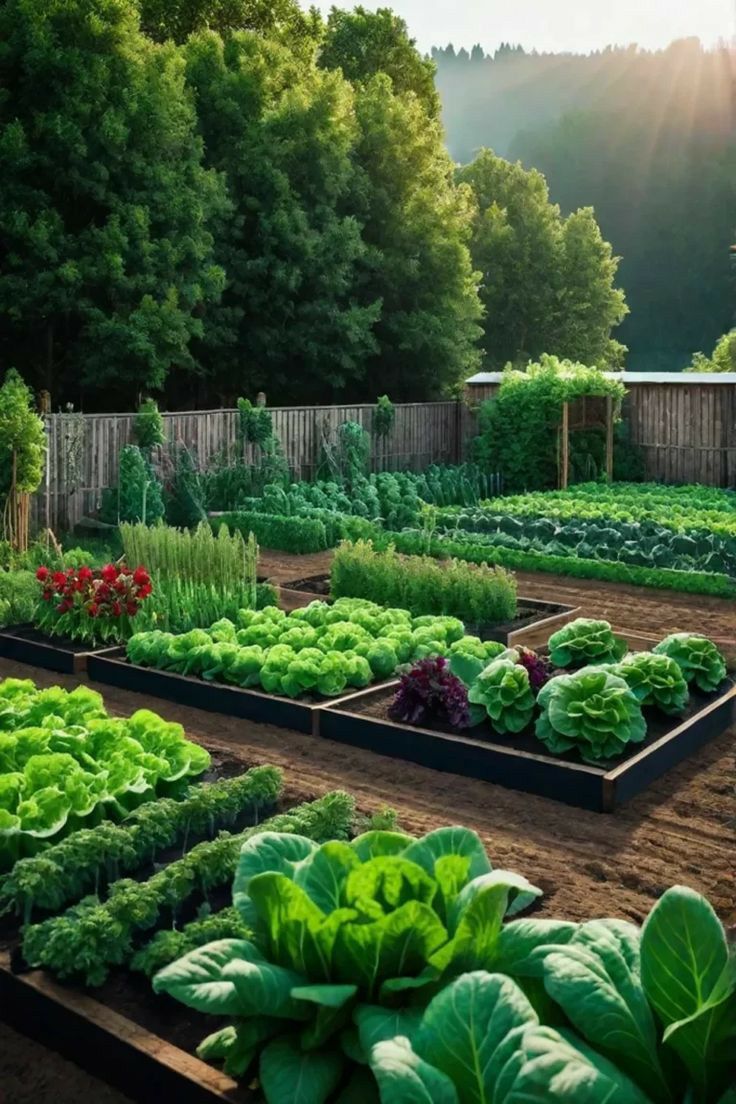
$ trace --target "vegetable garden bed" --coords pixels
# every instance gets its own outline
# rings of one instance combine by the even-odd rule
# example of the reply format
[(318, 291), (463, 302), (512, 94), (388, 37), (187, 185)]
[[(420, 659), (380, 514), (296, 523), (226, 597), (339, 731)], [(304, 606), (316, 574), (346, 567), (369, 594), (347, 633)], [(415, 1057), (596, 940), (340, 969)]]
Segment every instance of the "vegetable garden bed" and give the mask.
[(90, 680), (212, 712), (317, 735), (319, 714), (327, 701), (336, 699), (314, 698), (293, 699), (253, 689), (247, 689), (133, 664), (126, 659), (125, 647), (90, 656), (87, 673)]
[[(505, 623), (477, 624), (465, 623), (466, 634), (478, 636), (481, 640), (494, 640), (511, 645), (520, 641), (522, 632), (525, 640), (529, 632), (538, 629), (547, 635), (579, 614), (579, 609), (564, 604), (523, 597), (518, 598), (517, 614), (513, 619)], [(301, 604), (308, 604), (303, 598), (321, 598), (326, 601), (330, 601), (330, 574), (323, 573), (290, 582), (279, 590), (285, 608), (294, 608)]]
[(50, 637), (29, 623), (0, 629), (0, 656), (37, 666), (52, 671), (68, 674), (81, 674), (86, 671), (89, 656), (110, 647), (109, 646), (93, 649), (85, 642), (76, 641), (65, 637)]
[(506, 738), (493, 733), (487, 724), (462, 732), (454, 732), (447, 726), (426, 727), (406, 725), (389, 720), (388, 709), (399, 683), (358, 692), (324, 707), (319, 720), (320, 736), (436, 769), (486, 781), (551, 798), (597, 812), (613, 812), (617, 806), (644, 790), (650, 783), (727, 729), (734, 719), (736, 703), (736, 684), (728, 677), (712, 695), (695, 690), (684, 717), (651, 719), (645, 742), (633, 746), (616, 764), (590, 766), (571, 752), (563, 757), (548, 755), (531, 730)]

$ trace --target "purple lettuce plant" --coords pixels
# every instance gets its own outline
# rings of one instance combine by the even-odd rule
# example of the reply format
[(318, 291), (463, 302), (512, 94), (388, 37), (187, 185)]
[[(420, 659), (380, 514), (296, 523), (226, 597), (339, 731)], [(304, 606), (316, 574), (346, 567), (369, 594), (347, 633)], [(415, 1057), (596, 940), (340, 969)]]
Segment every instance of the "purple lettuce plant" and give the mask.
[(523, 647), (516, 647), (519, 656), (518, 663), (526, 668), (529, 678), (531, 689), (536, 694), (549, 680), (552, 676), (552, 668), (548, 659), (540, 655), (531, 649)]
[(390, 719), (411, 724), (419, 724), (426, 720), (433, 719), (448, 723), (454, 728), (460, 729), (470, 727), (470, 713), (467, 689), (463, 682), (451, 672), (447, 660), (441, 656), (433, 656), (420, 660), (402, 675), (397, 695), (389, 708)]

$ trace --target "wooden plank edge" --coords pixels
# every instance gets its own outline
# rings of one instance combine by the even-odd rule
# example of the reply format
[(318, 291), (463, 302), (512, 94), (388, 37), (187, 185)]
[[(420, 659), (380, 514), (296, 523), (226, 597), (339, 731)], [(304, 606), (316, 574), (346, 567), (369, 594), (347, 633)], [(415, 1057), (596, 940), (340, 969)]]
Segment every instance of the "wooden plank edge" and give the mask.
[[(25, 974), (14, 974), (10, 967), (10, 954), (3, 950), (0, 954), (0, 986), (11, 995), (10, 1001), (4, 1001), (0, 1017), (12, 1027), (15, 1023), (12, 990), (25, 989), (39, 1009), (44, 1002), (55, 1015), (75, 1018), (83, 1032), (87, 1030), (92, 1035), (102, 1031), (112, 1036), (118, 1045), (131, 1052), (131, 1057), (163, 1067), (171, 1075), (190, 1084), (194, 1096), (208, 1094), (213, 1101), (229, 1101), (242, 1098), (240, 1087), (232, 1078), (151, 1032), (88, 995), (62, 986), (38, 969)], [(66, 1047), (69, 1058), (86, 1069), (90, 1068), (82, 1061), (85, 1048), (83, 1037), (72, 1055)], [(46, 1034), (48, 1045), (53, 1046), (53, 1036)], [(120, 1079), (109, 1082), (118, 1088)]]

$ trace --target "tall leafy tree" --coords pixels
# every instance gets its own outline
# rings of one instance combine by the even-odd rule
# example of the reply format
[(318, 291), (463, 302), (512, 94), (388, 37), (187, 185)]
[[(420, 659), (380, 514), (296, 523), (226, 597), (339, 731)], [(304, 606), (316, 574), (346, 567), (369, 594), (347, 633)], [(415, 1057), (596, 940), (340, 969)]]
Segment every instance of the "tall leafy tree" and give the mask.
[(320, 53), (320, 64), (327, 68), (340, 68), (347, 79), (353, 82), (364, 82), (381, 72), (390, 77), (394, 93), (414, 93), (420, 100), (428, 114), (434, 117), (439, 113), (439, 99), (434, 84), (435, 62), (421, 56), (416, 47), (414, 39), (410, 38), (405, 21), (386, 8), (371, 11), (359, 6), (350, 11), (333, 8), (328, 18), (326, 30)]
[(356, 139), (352, 89), (338, 73), (320, 71), (314, 63), (252, 33), (234, 33), (225, 41), (211, 32), (193, 37), (186, 46), (188, 78), (196, 91), (200, 124), (210, 164), (226, 175), (233, 211), (220, 227), (218, 255), (227, 272), (228, 285), (221, 304), (206, 315), (207, 338), (201, 349), (201, 360), (223, 395), (265, 389), (273, 401), (336, 397), (361, 379), (367, 355), (377, 349), (372, 330), (381, 309), (378, 292), (358, 300), (357, 276), (368, 255), (358, 222), (346, 206), (355, 173), (350, 154)]
[(453, 165), (445, 149), (440, 121), (430, 118), (417, 96), (396, 94), (389, 77), (381, 73), (356, 89), (356, 110), (359, 132), (354, 154), (356, 169), (352, 203), (370, 253), (362, 267), (361, 294), (365, 303), (382, 302), (381, 315), (374, 329), (378, 350), (368, 367), (367, 388), (373, 394), (388, 390), (395, 399), (434, 397), (450, 389), (474, 371), (479, 361), (480, 316), (482, 312), (469, 250), (473, 209), (470, 189), (455, 184)]
[(602, 237), (591, 209), (582, 209), (563, 220), (558, 206), (550, 202), (546, 181), (540, 173), (507, 161), (484, 149), (472, 163), (458, 172), (458, 179), (472, 188), (476, 202), (471, 250), (475, 266), (481, 272), (480, 293), (485, 310), (485, 346), (488, 363), (496, 366), (533, 359), (546, 352), (588, 363), (620, 364), (622, 347), (611, 338), (611, 331), (627, 313), (623, 293), (614, 286), (618, 261)]
[(139, 390), (163, 388), (170, 371), (191, 372), (195, 366), (189, 347), (192, 338), (202, 333), (201, 308), (219, 295), (225, 275), (214, 261), (210, 221), (227, 206), (223, 184), (215, 172), (205, 170), (190, 96), (185, 86), (183, 60), (173, 47), (157, 47), (139, 33), (136, 14), (127, 0), (7, 0), (0, 6), (0, 202), (0, 347), (4, 358), (22, 365), (29, 380), (69, 399), (105, 390), (105, 401), (131, 401)]
[(138, 0), (142, 28), (147, 35), (158, 41), (169, 39), (182, 43), (193, 33), (210, 28), (222, 34), (235, 30), (251, 30), (270, 37), (289, 36), (293, 44), (297, 39), (316, 39), (321, 35), (322, 21), (315, 9), (304, 13), (297, 0)]

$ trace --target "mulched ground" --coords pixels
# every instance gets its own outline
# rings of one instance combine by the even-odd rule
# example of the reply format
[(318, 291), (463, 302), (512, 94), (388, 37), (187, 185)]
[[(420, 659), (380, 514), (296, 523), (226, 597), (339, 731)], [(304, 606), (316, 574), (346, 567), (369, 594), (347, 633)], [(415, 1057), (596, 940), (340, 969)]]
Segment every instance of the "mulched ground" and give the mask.
[[(338, 787), (351, 791), (366, 814), (387, 804), (398, 810), (401, 828), (419, 834), (446, 823), (465, 824), (480, 834), (495, 865), (522, 872), (546, 892), (541, 915), (581, 920), (596, 916), (618, 916), (640, 922), (660, 893), (675, 882), (685, 883), (706, 894), (726, 924), (736, 928), (736, 726), (708, 745), (691, 760), (674, 769), (613, 815), (596, 814), (489, 784), (435, 771), (313, 737), (212, 714), (101, 686), (109, 709), (125, 714), (146, 706), (184, 724), (189, 736), (213, 748), (226, 748), (246, 765), (267, 761), (284, 767), (289, 799), (304, 800)], [(520, 594), (581, 606), (585, 615), (607, 617), (616, 627), (651, 635), (685, 628), (736, 641), (736, 603), (720, 599), (519, 573)], [(0, 1035), (0, 1104), (38, 1104), (52, 1104), (49, 1086), (53, 1084), (53, 1104), (67, 1104), (50, 1070), (57, 1059), (45, 1052), (20, 1049)], [(329, 553), (303, 557), (265, 554), (261, 572), (281, 584), (329, 569)], [(0, 677), (31, 677), (41, 686), (60, 684), (73, 687), (78, 680), (0, 659)], [(77, 1088), (74, 1102), (92, 1100), (97, 1104), (123, 1104), (123, 1099), (94, 1084), (94, 1092)]]

